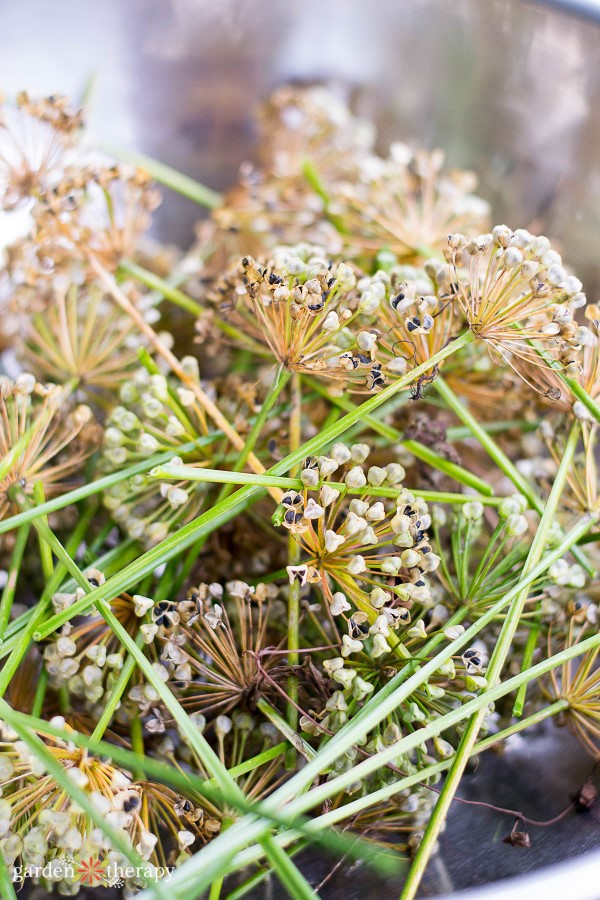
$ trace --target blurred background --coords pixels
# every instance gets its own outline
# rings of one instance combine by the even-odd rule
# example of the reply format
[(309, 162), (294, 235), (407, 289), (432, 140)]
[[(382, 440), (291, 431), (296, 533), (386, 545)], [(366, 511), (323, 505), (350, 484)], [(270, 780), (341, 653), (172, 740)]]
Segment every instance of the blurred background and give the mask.
[[(0, 18), (3, 47), (0, 84), (7, 95), (25, 87), (35, 94), (62, 92), (78, 98), (91, 83), (90, 119), (97, 139), (145, 151), (216, 188), (224, 188), (253, 151), (253, 117), (257, 104), (273, 86), (287, 80), (324, 81), (351, 97), (357, 110), (379, 124), (382, 146), (393, 138), (429, 148), (443, 147), (450, 164), (475, 169), (480, 177), (482, 193), (495, 204), (495, 220), (544, 230), (560, 241), (565, 257), (591, 289), (600, 281), (596, 252), (600, 210), (600, 2), (521, 2), (514, 0), (308, 0), (293, 4), (285, 0), (116, 0), (23, 0), (1, 5)], [(184, 245), (189, 243), (198, 208), (179, 198), (167, 197), (157, 220), (162, 238)]]
[[(428, 148), (443, 147), (449, 164), (474, 169), (480, 177), (480, 193), (494, 204), (494, 221), (545, 232), (558, 242), (566, 261), (583, 280), (591, 301), (600, 285), (600, 3), (503, 0), (221, 0), (22, 0), (0, 5), (1, 62), (0, 85), (9, 97), (25, 87), (34, 95), (65, 93), (77, 100), (89, 93), (91, 134), (98, 142), (139, 149), (220, 190), (230, 183), (242, 161), (253, 158), (254, 144), (253, 118), (258, 104), (275, 85), (287, 81), (323, 81), (351, 100), (356, 111), (378, 123), (381, 149), (392, 139)], [(533, 832), (531, 851), (518, 850), (502, 843), (513, 823), (487, 809), (455, 805), (423, 891), (431, 896), (515, 875), (586, 851), (599, 844), (598, 820), (593, 815), (569, 817), (559, 827)], [(488, 755), (469, 778), (462, 795), (528, 811), (532, 817), (548, 818), (562, 810), (590, 772), (590, 762), (565, 735), (558, 743), (542, 734), (531, 742), (516, 741), (503, 756)], [(155, 221), (160, 239), (186, 247), (192, 240), (194, 223), (204, 212), (177, 195), (167, 195)], [(598, 898), (600, 889), (571, 874), (555, 898)], [(503, 896), (533, 900), (551, 895), (528, 885), (519, 892), (513, 884)], [(364, 897), (380, 895), (382, 888), (355, 871), (356, 889)], [(342, 869), (330, 884), (330, 897), (346, 898), (348, 872)]]

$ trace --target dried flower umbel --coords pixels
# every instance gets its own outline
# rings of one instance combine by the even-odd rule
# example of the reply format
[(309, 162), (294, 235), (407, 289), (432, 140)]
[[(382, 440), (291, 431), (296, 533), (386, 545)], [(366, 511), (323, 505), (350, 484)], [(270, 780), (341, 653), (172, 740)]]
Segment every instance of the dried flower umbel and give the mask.
[[(365, 630), (378, 629), (376, 642), (384, 653), (389, 648), (384, 638), (389, 632), (410, 620), (410, 608), (414, 602), (426, 602), (429, 595), (427, 575), (438, 567), (439, 557), (432, 551), (427, 533), (430, 523), (427, 505), (400, 485), (405, 473), (400, 464), (392, 463), (385, 467), (363, 465), (371, 449), (367, 445), (359, 444), (348, 447), (338, 442), (333, 448), (331, 457), (308, 458), (300, 476), (306, 487), (302, 494), (293, 490), (284, 495), (276, 520), (290, 530), (302, 548), (302, 564), (288, 567), (290, 581), (319, 584), (333, 616), (349, 618), (349, 634), (343, 637), (344, 647), (349, 654), (360, 639), (352, 634), (357, 619), (351, 617), (353, 608), (364, 616)], [(389, 489), (394, 500), (370, 492), (369, 487)], [(360, 489), (360, 497), (350, 497), (347, 489)], [(334, 473), (339, 480), (334, 487), (329, 483)]]
[[(100, 852), (109, 859), (122, 860), (122, 854), (112, 846), (103, 833), (85, 812), (73, 802), (65, 791), (41, 765), (32, 751), (8, 732), (0, 746), (0, 761), (3, 793), (1, 801), (3, 834), (0, 843), (5, 860), (11, 868), (16, 864), (44, 867), (58, 865), (60, 856), (97, 857)], [(103, 817), (146, 859), (151, 859), (158, 837), (145, 828), (137, 813), (141, 805), (141, 792), (125, 772), (61, 741), (52, 741), (48, 746), (49, 751), (75, 785), (87, 794)], [(60, 726), (64, 720), (53, 720)]]
[[(522, 365), (549, 366), (551, 361), (560, 365), (568, 375), (576, 377), (581, 373), (580, 354), (583, 336), (573, 314), (587, 302), (579, 279), (566, 273), (558, 253), (552, 249), (548, 238), (534, 236), (524, 229), (513, 231), (502, 225), (495, 227), (491, 233), (472, 238), (457, 233), (449, 236), (445, 255), (455, 272), (454, 294), (474, 335), (485, 341), (490, 351), (526, 378)], [(466, 274), (461, 271), (463, 260), (468, 267)]]
[(25, 92), (19, 92), (14, 107), (4, 102), (0, 108), (0, 191), (2, 209), (11, 210), (39, 198), (55, 188), (63, 175), (68, 151), (75, 141), (83, 123), (83, 113), (71, 107), (66, 97), (55, 95), (39, 100), (34, 100)]
[(84, 390), (93, 398), (98, 392), (105, 394), (120, 386), (128, 372), (139, 363), (135, 347), (141, 343), (130, 320), (100, 290), (93, 286), (86, 290), (73, 285), (66, 292), (59, 289), (51, 291), (43, 310), (33, 316), (26, 326), (23, 353), (24, 359), (39, 380), (62, 383), (72, 381), (78, 389)]
[(225, 592), (220, 584), (203, 585), (189, 590), (186, 600), (179, 603), (161, 602), (154, 607), (153, 616), (160, 633), (158, 639), (162, 647), (161, 658), (181, 698), (184, 708), (201, 712), (207, 717), (226, 714), (237, 708), (255, 712), (262, 690), (268, 694), (273, 692), (263, 681), (261, 666), (267, 670), (276, 662), (272, 656), (261, 663), (260, 653), (278, 639), (273, 623), (282, 616), (281, 604), (276, 604), (277, 588), (261, 584), (253, 589), (241, 581), (227, 583)]
[[(598, 667), (598, 658), (599, 648), (594, 648), (571, 663), (566, 663), (557, 671), (552, 671), (543, 689), (550, 700), (565, 700), (567, 705), (560, 715), (559, 721), (567, 724), (578, 740), (594, 759), (600, 759), (600, 671)], [(580, 609), (571, 607), (570, 621), (564, 642), (567, 646), (572, 645), (583, 639), (586, 634), (597, 633), (598, 623), (598, 606), (581, 605)], [(548, 639), (550, 645), (556, 641), (549, 630)]]
[(348, 251), (358, 256), (377, 256), (382, 250), (394, 253), (399, 260), (411, 262), (442, 248), (449, 233), (456, 230), (480, 230), (487, 225), (489, 205), (474, 193), (478, 181), (472, 172), (443, 170), (444, 154), (439, 149), (430, 154), (423, 152), (414, 153), (405, 144), (394, 143), (386, 159), (365, 154), (357, 177), (336, 183), (329, 210), (344, 226), (344, 242)]
[(40, 385), (31, 374), (23, 373), (13, 382), (6, 378), (0, 379), (0, 455), (3, 460), (0, 481), (0, 519), (18, 511), (31, 496), (36, 482), (41, 482), (46, 497), (50, 497), (61, 491), (70, 478), (78, 471), (91, 448), (87, 444), (76, 440), (90, 422), (92, 413), (87, 406), (72, 407), (67, 403), (68, 392), (57, 385)]
[(223, 204), (214, 211), (209, 222), (200, 225), (197, 246), (194, 255), (200, 255), (203, 276), (214, 277), (226, 270), (231, 258), (248, 254), (263, 256), (280, 243), (294, 244), (302, 240), (325, 247), (328, 252), (340, 252), (343, 243), (342, 238), (326, 211), (327, 195), (335, 192), (337, 184), (356, 178), (363, 159), (372, 149), (374, 130), (370, 122), (356, 118), (339, 98), (321, 86), (299, 89), (285, 85), (274, 92), (259, 112), (258, 165), (242, 164), (237, 184), (228, 193)]
[[(84, 699), (88, 709), (95, 712), (102, 709), (102, 704), (110, 699), (110, 693), (119, 677), (125, 661), (125, 657), (118, 639), (100, 615), (94, 614), (68, 625), (44, 648), (44, 662), (51, 684), (56, 687), (66, 687), (71, 695)], [(135, 638), (140, 632), (146, 645), (150, 645), (156, 632), (150, 616), (154, 600), (141, 595), (124, 594), (112, 600), (111, 608), (116, 618), (125, 630)], [(65, 610), (84, 595), (80, 588), (76, 593), (61, 592), (54, 595), (53, 604), (56, 611)], [(105, 582), (104, 574), (95, 569), (87, 571), (88, 581), (95, 587)], [(151, 659), (156, 660), (157, 655), (152, 646), (145, 648)]]
[(246, 256), (241, 263), (241, 283), (223, 286), (224, 301), (234, 306), (230, 316), (259, 342), (264, 343), (277, 361), (288, 370), (328, 377), (343, 384), (361, 385), (382, 381), (371, 352), (375, 340), (369, 335), (356, 334), (356, 325), (360, 318), (359, 297), (355, 291), (356, 275), (352, 267), (342, 263), (334, 265), (321, 257), (319, 249), (308, 245), (301, 245), (291, 248), (279, 248), (271, 262), (263, 265)]
[(34, 242), (43, 256), (44, 267), (51, 272), (73, 268), (81, 272), (80, 278), (90, 279), (89, 265), (91, 261), (109, 271), (114, 271), (122, 260), (134, 255), (140, 237), (150, 225), (150, 215), (161, 200), (146, 172), (115, 166), (107, 168), (89, 167), (75, 170), (62, 180), (60, 189), (42, 197), (32, 211), (35, 222)]
[[(372, 358), (384, 378), (393, 379), (425, 363), (453, 339), (456, 320), (451, 300), (454, 292), (452, 268), (437, 261), (429, 261), (424, 269), (406, 266), (400, 267), (394, 266), (391, 271), (379, 270), (371, 277), (363, 277), (358, 283), (363, 330), (359, 336), (363, 343), (370, 339)], [(426, 376), (425, 384), (435, 375), (437, 369)]]

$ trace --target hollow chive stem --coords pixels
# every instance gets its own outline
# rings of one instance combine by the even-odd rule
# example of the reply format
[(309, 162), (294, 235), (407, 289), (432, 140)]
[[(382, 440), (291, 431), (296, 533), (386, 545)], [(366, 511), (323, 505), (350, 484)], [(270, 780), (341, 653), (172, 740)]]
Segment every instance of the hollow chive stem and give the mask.
[[(300, 478), (263, 475), (205, 468), (199, 469), (194, 467), (167, 464), (156, 467), (149, 472), (149, 477), (160, 479), (187, 480), (211, 483), (238, 484), (250, 484), (265, 487), (277, 487), (283, 490), (303, 490), (305, 486)], [(428, 502), (463, 504), (477, 499), (482, 505), (499, 506), (504, 498), (477, 494), (462, 494), (414, 489), (410, 491)], [(351, 489), (343, 483), (327, 481), (328, 485), (349, 494), (376, 496), (396, 499), (399, 493), (399, 489), (370, 486), (366, 488)]]
[[(42, 570), (46, 583), (51, 579), (53, 573), (54, 567), (51, 550), (48, 546), (46, 542), (40, 539), (39, 548), (40, 546), (40, 558)], [(35, 481), (33, 489), (33, 495), (35, 506), (41, 506), (45, 501), (43, 485), (41, 481)], [(25, 502), (19, 502), (20, 508), (25, 508)], [(47, 516), (43, 516), (41, 520), (47, 524)]]
[(30, 530), (30, 526), (26, 524), (20, 527), (15, 542), (7, 575), (7, 579), (0, 602), (0, 647), (4, 641), (5, 633), (9, 622), (21, 566)]
[[(288, 586), (288, 611), (287, 634), (288, 663), (290, 667), (298, 665), (299, 661), (300, 583), (294, 578)], [(291, 382), (292, 406), (290, 416), (289, 430), (290, 434), (289, 445), (290, 454), (298, 451), (302, 440), (302, 392), (300, 374), (294, 371)], [(286, 718), (291, 732), (296, 733), (298, 729), (298, 678), (291, 674), (287, 682), (288, 700), (286, 706)], [(301, 546), (292, 534), (288, 534), (288, 565), (297, 566), (301, 560)], [(293, 744), (286, 755), (286, 767), (291, 770), (296, 764), (296, 751)], [(297, 465), (289, 471), (293, 478), (300, 473)]]

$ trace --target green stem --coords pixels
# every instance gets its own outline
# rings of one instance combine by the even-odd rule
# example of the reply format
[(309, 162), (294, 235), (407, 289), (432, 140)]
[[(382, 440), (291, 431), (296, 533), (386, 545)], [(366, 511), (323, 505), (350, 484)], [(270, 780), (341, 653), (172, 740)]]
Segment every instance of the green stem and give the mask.
[[(154, 273), (131, 261), (124, 261), (120, 263), (119, 271), (130, 275), (174, 304), (197, 317), (206, 311), (205, 307), (171, 284)], [(255, 342), (245, 333), (214, 313), (213, 309), (212, 314), (212, 321), (228, 337), (262, 355), (266, 355), (264, 348)]]
[[(41, 564), (42, 570), (46, 583), (51, 579), (54, 568), (51, 550), (45, 541), (40, 538), (39, 543)], [(45, 502), (43, 485), (41, 481), (35, 481), (33, 489), (33, 497), (35, 506), (39, 506)], [(40, 521), (47, 525), (47, 516), (42, 516)], [(19, 505), (23, 506), (22, 500)]]
[(291, 726), (267, 700), (263, 697), (257, 703), (258, 708), (281, 733), (292, 746), (297, 751), (307, 759), (310, 760), (316, 755), (316, 751), (302, 739), (297, 729)]
[[(482, 428), (489, 434), (502, 433), (512, 429), (520, 431), (523, 433), (534, 431), (539, 427), (540, 422), (536, 420), (532, 422), (522, 419), (513, 419), (509, 420), (500, 420), (492, 422), (481, 423)], [(451, 442), (464, 440), (472, 436), (469, 428), (462, 426), (451, 426), (446, 429), (446, 439)]]
[[(299, 665), (299, 649), (300, 597), (300, 584), (295, 578), (288, 586), (288, 611), (287, 634), (288, 663), (289, 667)], [(302, 434), (302, 393), (300, 375), (294, 371), (291, 385), (292, 405), (289, 424), (290, 438), (289, 445), (290, 453), (296, 452), (301, 444)], [(292, 675), (287, 680), (288, 700), (286, 706), (286, 716), (291, 732), (297, 733), (298, 727), (298, 678)], [(301, 560), (301, 547), (293, 534), (288, 534), (288, 565), (297, 566)], [(296, 750), (292, 745), (286, 755), (286, 768), (291, 769), (296, 766)], [(291, 476), (298, 476), (298, 466), (290, 471)]]
[(12, 880), (2, 853), (0, 851), (0, 894), (4, 900), (17, 900), (17, 897)]
[(22, 525), (18, 531), (7, 576), (7, 580), (2, 595), (0, 602), (0, 647), (4, 640), (6, 629), (9, 623), (20, 569), (28, 538), (30, 527), (29, 525)]
[(204, 307), (199, 303), (155, 273), (131, 261), (121, 261), (119, 271), (133, 277), (152, 290), (157, 292), (180, 308), (196, 316), (204, 312)]
[(598, 422), (600, 422), (600, 407), (593, 397), (592, 398), (581, 384), (577, 381), (564, 375), (557, 369), (557, 373), (561, 379), (569, 388), (573, 394), (587, 409), (596, 420)]
[(31, 710), (31, 715), (35, 717), (39, 717), (42, 711), (48, 684), (48, 674), (44, 666), (42, 666), (37, 683), (33, 702)]
[(442, 377), (438, 376), (433, 384), (438, 393), (444, 400), (447, 405), (466, 426), (502, 472), (508, 477), (516, 488), (527, 500), (529, 505), (541, 515), (543, 508), (543, 503), (536, 495), (531, 486), (516, 468), (512, 462), (454, 393)]
[[(541, 618), (539, 614), (530, 627), (523, 655), (522, 670), (531, 666), (536, 648), (541, 625)], [(527, 688), (526, 684), (519, 689), (513, 708), (513, 716), (520, 717), (523, 712), (525, 703)]]
[[(213, 483), (258, 485), (264, 487), (276, 487), (286, 490), (294, 489), (301, 491), (306, 487), (300, 478), (285, 477), (241, 472), (165, 464), (154, 468), (149, 473), (149, 477), (163, 480), (168, 479), (179, 481), (186, 480)], [(478, 499), (484, 505), (499, 506), (505, 498), (474, 494), (462, 494), (415, 489), (411, 488), (411, 492), (429, 502), (464, 504)], [(345, 483), (328, 481), (328, 485), (347, 494), (376, 496), (396, 499), (401, 489), (369, 486), (368, 488), (351, 489)]]
[[(219, 900), (224, 882), (224, 877), (220, 877), (215, 879), (215, 880), (211, 886), (209, 896), (209, 900)], [(233, 820), (225, 817), (222, 821), (221, 832), (219, 833), (224, 833), (233, 822)]]
[[(227, 896), (227, 900), (239, 900), (257, 887), (261, 882), (270, 877), (271, 873), (268, 868), (263, 868), (249, 877), (238, 887), (229, 892)], [(306, 842), (299, 842), (292, 848), (287, 851), (288, 856), (292, 858), (306, 848)], [(274, 839), (280, 846), (283, 845), (277, 834)], [(234, 865), (233, 871), (237, 871), (240, 867)]]
[(9, 472), (13, 467), (18, 457), (25, 451), (31, 442), (31, 438), (35, 430), (40, 429), (41, 425), (48, 423), (52, 416), (52, 409), (47, 409), (40, 420), (36, 419), (14, 444), (9, 451), (0, 461), (0, 481), (3, 481)]
[(144, 170), (160, 183), (200, 205), (209, 209), (217, 208), (223, 204), (223, 199), (222, 195), (196, 181), (191, 177), (181, 173), (175, 169), (144, 154), (128, 148), (116, 147), (112, 145), (102, 145), (101, 149), (108, 154), (124, 162)]
[(275, 865), (279, 880), (285, 888), (291, 900), (319, 900), (318, 896), (293, 862), (269, 834), (264, 840), (263, 848), (268, 849), (271, 862)]
[[(104, 734), (111, 721), (113, 715), (118, 706), (135, 667), (135, 659), (130, 655), (126, 658), (118, 678), (112, 689), (110, 697), (104, 708), (101, 716), (91, 736), (92, 740), (100, 740)], [(132, 745), (137, 753), (137, 749), (134, 745), (134, 723), (139, 722), (141, 727), (141, 721), (138, 716), (133, 719), (131, 724), (132, 734)], [(143, 643), (143, 636), (140, 632), (136, 639), (137, 646), (141, 647)], [(143, 740), (142, 742), (142, 752), (143, 750)]]
[[(487, 712), (486, 706), (471, 718), (462, 737), (449, 774), (430, 818), (401, 894), (401, 900), (412, 900), (415, 896), (456, 792)], [(577, 423), (572, 429), (549, 497), (545, 507), (523, 568), (523, 574), (527, 575), (539, 564), (560, 500), (576, 448), (579, 435), (579, 427)], [(498, 682), (510, 650), (528, 595), (528, 586), (523, 588), (519, 590), (512, 601), (505, 618), (486, 674), (489, 684), (493, 686)]]
[[(136, 714), (131, 720), (130, 729), (131, 744), (133, 752), (143, 757), (145, 753), (143, 735), (143, 726), (140, 713)], [(143, 776), (139, 769), (133, 773), (138, 780)]]
[(315, 193), (323, 200), (326, 209), (329, 204), (330, 199), (317, 169), (313, 161), (306, 156), (302, 161), (302, 173), (307, 182)]
[(571, 392), (588, 410), (597, 421), (600, 422), (600, 408), (594, 398), (592, 398), (581, 384), (576, 380), (565, 375), (563, 367), (559, 361), (552, 358), (548, 352), (539, 346), (532, 340), (526, 341), (536, 352), (544, 362), (547, 367), (552, 369), (565, 386), (567, 386)]
[(478, 476), (441, 456), (430, 448), (416, 440), (410, 439), (401, 439), (402, 445), (416, 458), (439, 470), (451, 478), (486, 495), (493, 495), (493, 489), (490, 485)]

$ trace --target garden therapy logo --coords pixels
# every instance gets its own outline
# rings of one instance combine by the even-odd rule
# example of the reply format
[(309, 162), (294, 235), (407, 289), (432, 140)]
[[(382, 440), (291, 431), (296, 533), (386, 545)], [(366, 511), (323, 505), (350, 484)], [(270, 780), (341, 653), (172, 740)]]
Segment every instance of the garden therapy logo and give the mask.
[(100, 887), (122, 887), (126, 880), (135, 880), (143, 884), (160, 880), (169, 880), (174, 867), (157, 867), (149, 863), (144, 866), (125, 866), (91, 855), (81, 859), (68, 857), (57, 857), (43, 866), (14, 866), (12, 873), (13, 883), (23, 884), (26, 879), (39, 879), (54, 883), (66, 881), (91, 888)]

